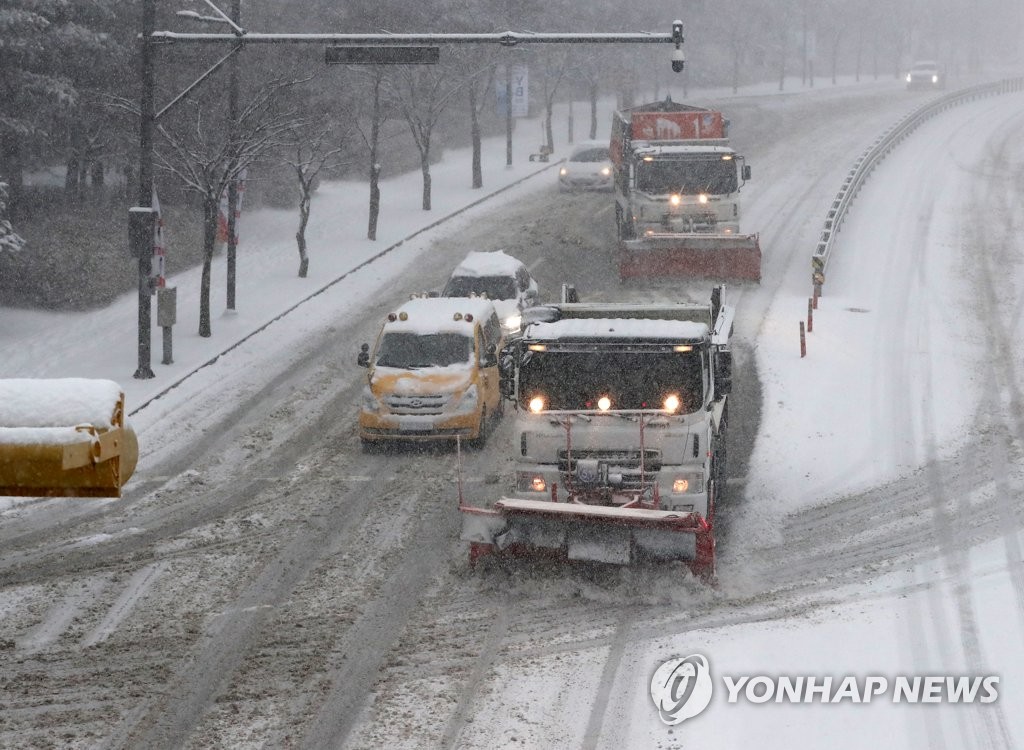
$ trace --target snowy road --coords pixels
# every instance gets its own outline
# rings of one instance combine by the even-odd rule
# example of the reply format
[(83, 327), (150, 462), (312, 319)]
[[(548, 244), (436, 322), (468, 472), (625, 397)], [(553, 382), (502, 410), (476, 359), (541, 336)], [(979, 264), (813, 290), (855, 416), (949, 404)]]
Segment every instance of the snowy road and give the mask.
[[(645, 686), (653, 663), (691, 647), (726, 656), (738, 630), (828, 619), (824, 613), (893, 596), (907, 599), (940, 624), (906, 667), (923, 671), (939, 652), (962, 672), (990, 671), (993, 625), (972, 590), (972, 548), (995, 544), (1004, 549), (1018, 640), (1024, 626), (1024, 575), (1021, 571), (1021, 449), (1024, 442), (1021, 259), (1024, 106), (1019, 95), (966, 105), (928, 124), (874, 174), (844, 229), (805, 361), (797, 357), (796, 325), (810, 292), (809, 259), (828, 205), (849, 165), (878, 133), (924, 99), (893, 86), (802, 96), (749, 97), (722, 102), (755, 176), (747, 197), (747, 229), (760, 229), (765, 269), (763, 284), (730, 290), (739, 310), (729, 494), (720, 510), (720, 589), (707, 589), (670, 569), (556, 569), (538, 563), (471, 574), (457, 533), (455, 456), (446, 449), (363, 455), (353, 428), (363, 372), (354, 366), (358, 342), (373, 340), (381, 315), (411, 291), (438, 287), (467, 250), (505, 247), (525, 261), (548, 294), (569, 280), (590, 300), (671, 295), (702, 299), (710, 285), (620, 285), (614, 273), (610, 200), (606, 195), (559, 195), (553, 185), (513, 193), (514, 201), (461, 223), (460, 232), (442, 237), (402, 284), (356, 279), (348, 291), (355, 313), (335, 318), (327, 300), (313, 300), (309, 318), (281, 325), (205, 370), (142, 414), (143, 461), (123, 500), (107, 502), (40, 502), (9, 512), (0, 526), (0, 649), (5, 667), (0, 678), (0, 746), (229, 748), (691, 747), (709, 725), (667, 733), (652, 717)], [(992, 711), (969, 710), (908, 733), (907, 747), (1009, 747), (1024, 734), (1006, 699)], [(509, 480), (508, 419), (482, 450), (465, 455), (468, 492), (494, 495)], [(753, 721), (712, 723), (724, 748), (771, 736), (770, 748), (822, 736), (785, 730), (785, 715), (758, 713)], [(892, 747), (893, 718), (863, 727), (855, 746)], [(279, 347), (283, 337), (293, 342), (273, 364), (246, 352)], [(801, 397), (822, 411), (801, 413)], [(939, 570), (922, 581), (920, 565)]]

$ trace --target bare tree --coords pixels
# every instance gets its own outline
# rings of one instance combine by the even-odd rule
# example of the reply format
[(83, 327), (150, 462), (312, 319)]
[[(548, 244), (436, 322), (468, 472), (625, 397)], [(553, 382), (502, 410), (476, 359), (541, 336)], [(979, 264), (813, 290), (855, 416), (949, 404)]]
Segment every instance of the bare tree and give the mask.
[(569, 53), (566, 49), (553, 52), (549, 51), (544, 56), (543, 77), (543, 94), (545, 106), (545, 118), (544, 122), (546, 145), (550, 151), (554, 153), (554, 143), (552, 126), (553, 108), (555, 98), (560, 84), (563, 80), (569, 67)]
[(369, 215), (367, 239), (376, 240), (377, 229), (380, 209), (380, 191), (379, 182), (381, 167), (379, 156), (379, 148), (381, 137), (381, 130), (388, 115), (388, 108), (384, 106), (382, 89), (384, 82), (382, 69), (378, 68), (374, 71), (371, 81), (372, 103), (370, 121), (370, 129), (368, 134), (360, 128), (359, 131), (369, 152), (369, 168), (368, 172), (369, 190)]
[(343, 152), (343, 146), (329, 147), (327, 142), (332, 134), (331, 126), (324, 127), (310, 135), (306, 126), (299, 126), (292, 131), (294, 145), (290, 151), (291, 155), (286, 161), (296, 175), (299, 189), (299, 226), (295, 236), (300, 260), (298, 275), (301, 279), (307, 277), (309, 264), (305, 234), (310, 215), (312, 197), (317, 180), (322, 170), (341, 166), (338, 156)]
[(413, 69), (402, 72), (389, 81), (393, 96), (407, 123), (420, 156), (420, 162), (423, 179), (422, 210), (431, 211), (431, 188), (430, 161), (433, 130), (445, 109), (464, 84), (461, 79), (453, 79), (450, 75), (438, 70)]
[(233, 135), (229, 137), (223, 123), (208, 123), (200, 106), (194, 106), (194, 115), (177, 128), (164, 124), (158, 127), (168, 146), (168, 150), (158, 150), (155, 154), (157, 166), (178, 179), (201, 199), (204, 219), (204, 255), (200, 294), (199, 336), (212, 336), (210, 309), (211, 266), (216, 244), (220, 200), (230, 183), (238, 179), (239, 175), (269, 149), (288, 145), (288, 138), (300, 119), (292, 112), (274, 113), (271, 106), (274, 95), (283, 88), (296, 85), (300, 81), (290, 80), (277, 82), (260, 90), (241, 111)]
[(6, 254), (13, 255), (17, 253), (25, 247), (25, 241), (14, 230), (7, 216), (7, 184), (0, 179), (0, 255)]

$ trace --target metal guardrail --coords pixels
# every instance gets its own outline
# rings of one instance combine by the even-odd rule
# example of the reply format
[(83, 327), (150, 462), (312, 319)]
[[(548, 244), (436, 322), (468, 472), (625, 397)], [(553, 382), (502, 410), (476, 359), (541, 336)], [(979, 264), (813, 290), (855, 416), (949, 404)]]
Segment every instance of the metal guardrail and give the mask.
[(825, 271), (832, 249), (835, 238), (855, 197), (874, 168), (898, 145), (918, 127), (931, 118), (950, 108), (981, 98), (1024, 90), (1024, 76), (962, 89), (940, 97), (923, 105), (884, 132), (854, 163), (837, 194), (827, 214), (820, 240), (812, 256), (812, 282), (818, 290), (825, 280)]

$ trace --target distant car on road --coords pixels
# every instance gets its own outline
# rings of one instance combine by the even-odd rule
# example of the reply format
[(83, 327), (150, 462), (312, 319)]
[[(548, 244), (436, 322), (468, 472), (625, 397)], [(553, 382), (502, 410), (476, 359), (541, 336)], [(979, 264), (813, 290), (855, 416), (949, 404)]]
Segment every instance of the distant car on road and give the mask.
[(577, 145), (559, 171), (559, 186), (561, 191), (578, 190), (610, 190), (612, 186), (612, 167), (609, 154), (609, 143), (602, 141), (586, 141)]
[(468, 297), (472, 295), (483, 295), (492, 300), (506, 335), (520, 333), (522, 311), (536, 303), (539, 290), (538, 285), (522, 262), (514, 257), (499, 250), (491, 252), (470, 252), (454, 270), (442, 293), (441, 297)]
[(946, 83), (944, 71), (938, 61), (928, 60), (915, 62), (907, 73), (905, 78), (908, 90), (915, 89), (936, 89), (945, 88)]

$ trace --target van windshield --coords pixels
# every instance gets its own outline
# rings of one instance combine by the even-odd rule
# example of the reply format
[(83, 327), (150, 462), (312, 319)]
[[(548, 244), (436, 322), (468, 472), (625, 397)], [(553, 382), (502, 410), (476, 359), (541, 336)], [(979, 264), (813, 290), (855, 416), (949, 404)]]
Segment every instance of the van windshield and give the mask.
[(442, 367), (458, 364), (467, 364), (471, 361), (473, 338), (457, 333), (433, 333), (393, 332), (385, 333), (378, 348), (376, 362), (377, 366), (404, 369), (415, 369), (431, 367)]
[(450, 279), (444, 291), (443, 297), (468, 297), (472, 295), (483, 295), (492, 300), (505, 300), (517, 298), (518, 290), (514, 278), (507, 276), (457, 276)]

